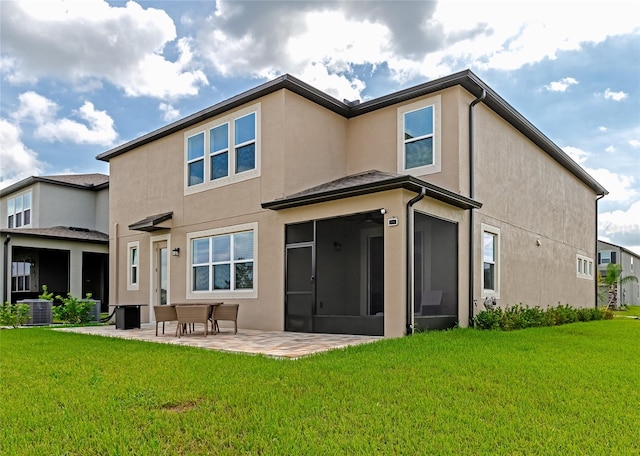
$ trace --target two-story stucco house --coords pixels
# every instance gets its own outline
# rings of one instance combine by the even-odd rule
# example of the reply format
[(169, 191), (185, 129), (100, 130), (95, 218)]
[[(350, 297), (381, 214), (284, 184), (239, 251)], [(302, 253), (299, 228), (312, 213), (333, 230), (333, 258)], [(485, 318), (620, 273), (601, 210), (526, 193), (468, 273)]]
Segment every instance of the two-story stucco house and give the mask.
[(49, 291), (64, 296), (69, 292), (78, 297), (91, 293), (93, 298), (101, 301), (103, 308), (108, 308), (108, 277), (109, 177), (102, 174), (79, 174), (30, 177), (0, 190), (0, 243), (1, 247), (0, 276), (2, 283), (3, 301), (15, 302), (19, 300), (37, 298), (42, 291), (42, 285), (46, 285)]
[[(503, 304), (595, 306), (596, 202), (607, 191), (473, 73), (466, 71), (366, 102), (341, 102), (287, 74), (97, 156), (110, 164), (110, 282), (112, 303), (160, 305), (173, 302), (218, 301), (240, 303), (239, 328), (400, 336), (420, 328), (466, 326), (488, 296)], [(143, 307), (142, 321), (154, 321), (153, 307)], [(578, 258), (591, 265), (585, 273), (575, 271)]]

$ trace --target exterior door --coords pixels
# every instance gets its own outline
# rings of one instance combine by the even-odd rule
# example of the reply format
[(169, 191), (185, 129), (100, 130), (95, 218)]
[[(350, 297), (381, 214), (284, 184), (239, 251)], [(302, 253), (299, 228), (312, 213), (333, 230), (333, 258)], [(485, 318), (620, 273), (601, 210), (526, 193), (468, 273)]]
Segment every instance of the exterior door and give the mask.
[(285, 319), (285, 331), (313, 332), (313, 317), (315, 313), (315, 252), (313, 243), (305, 243), (287, 246), (286, 253), (286, 260)]
[(164, 305), (168, 304), (168, 285), (169, 281), (168, 258), (168, 250), (166, 241), (154, 242), (153, 257), (153, 305)]

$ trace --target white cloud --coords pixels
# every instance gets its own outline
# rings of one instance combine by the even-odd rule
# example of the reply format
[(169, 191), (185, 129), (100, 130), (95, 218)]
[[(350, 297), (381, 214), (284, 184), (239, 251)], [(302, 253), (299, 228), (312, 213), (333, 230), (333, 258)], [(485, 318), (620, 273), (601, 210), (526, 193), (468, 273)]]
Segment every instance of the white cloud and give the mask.
[(24, 93), (19, 96), (20, 105), (13, 115), (16, 120), (23, 122), (31, 121), (35, 124), (34, 131), (34, 136), (49, 142), (70, 142), (78, 144), (92, 144), (104, 146), (111, 146), (118, 137), (113, 120), (105, 111), (96, 110), (93, 104), (87, 101), (78, 109), (72, 113), (83, 122), (67, 118), (56, 118), (59, 108), (56, 103), (34, 92), (30, 91)]
[(606, 197), (606, 201), (619, 202), (628, 202), (640, 197), (640, 193), (637, 189), (636, 184), (636, 180), (634, 176), (619, 174), (603, 168), (593, 168), (586, 166), (586, 162), (593, 155), (578, 148), (569, 146), (562, 149), (577, 163), (581, 166), (606, 189), (609, 193)]
[(629, 140), (628, 143), (630, 145), (634, 148), (640, 148), (640, 140), (638, 140), (632, 139), (634, 140)]
[(549, 91), (558, 92), (564, 92), (572, 85), (578, 84), (578, 82), (575, 78), (567, 77), (558, 81), (554, 81), (544, 87)]
[(598, 131), (603, 132), (607, 132), (608, 130), (608, 128), (604, 126), (600, 126), (599, 128), (598, 126)]
[(45, 168), (45, 164), (40, 161), (36, 153), (25, 146), (21, 140), (21, 132), (20, 127), (4, 119), (0, 119), (0, 164), (0, 188), (3, 188), (27, 177), (41, 174)]
[(200, 86), (208, 83), (203, 71), (190, 67), (192, 62), (188, 41), (182, 40), (176, 44), (179, 57), (175, 62), (167, 60), (162, 53), (165, 46), (176, 39), (176, 30), (173, 21), (164, 11), (151, 8), (144, 9), (132, 0), (123, 7), (111, 7), (107, 2), (100, 0), (66, 1), (55, 0), (46, 2), (3, 2), (0, 26), (2, 30), (3, 53), (12, 65), (3, 70), (8, 81), (15, 83), (25, 80), (28, 74), (30, 78), (51, 77), (70, 80), (80, 85), (91, 86), (98, 80), (105, 80), (121, 88), (128, 96), (176, 97), (196, 94)]
[(640, 193), (635, 185), (636, 181), (634, 177), (615, 173), (607, 169), (601, 168), (594, 169), (588, 168), (584, 169), (599, 182), (605, 188), (610, 192), (606, 197), (607, 201), (624, 202), (632, 201), (640, 196)]
[(619, 92), (614, 92), (607, 88), (604, 93), (604, 98), (616, 101), (622, 101), (629, 95), (621, 91)]
[(616, 149), (615, 148), (613, 145), (611, 145), (604, 149), (608, 153), (614, 153)]
[(640, 254), (640, 201), (636, 201), (625, 210), (617, 210), (609, 212), (600, 213), (598, 217), (598, 226), (599, 238), (628, 248)]
[(176, 119), (180, 116), (180, 111), (169, 104), (163, 102), (160, 103), (158, 108), (163, 114), (163, 120), (170, 122)]

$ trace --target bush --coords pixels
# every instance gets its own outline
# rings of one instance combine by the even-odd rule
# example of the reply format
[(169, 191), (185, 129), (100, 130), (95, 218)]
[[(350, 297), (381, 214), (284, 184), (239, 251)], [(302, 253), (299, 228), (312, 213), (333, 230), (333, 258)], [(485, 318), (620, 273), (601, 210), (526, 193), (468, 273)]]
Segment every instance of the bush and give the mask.
[(56, 296), (56, 299), (61, 300), (62, 304), (53, 308), (53, 314), (56, 319), (63, 322), (71, 324), (80, 324), (92, 321), (92, 314), (91, 312), (94, 305), (94, 301), (88, 301), (92, 298), (90, 292), (86, 296), (86, 300), (81, 300), (68, 293), (66, 297)]
[(10, 326), (14, 328), (25, 324), (30, 319), (29, 314), (29, 304), (13, 304), (6, 302), (0, 306), (0, 326)]
[(551, 306), (544, 310), (537, 306), (535, 307), (524, 306), (520, 303), (504, 309), (498, 308), (479, 312), (473, 319), (476, 328), (483, 329), (489, 329), (512, 330), (533, 327), (562, 325), (579, 321), (587, 321), (605, 319), (612, 319), (614, 315), (611, 310), (600, 308), (574, 308), (569, 305), (563, 305), (559, 304), (555, 307)]

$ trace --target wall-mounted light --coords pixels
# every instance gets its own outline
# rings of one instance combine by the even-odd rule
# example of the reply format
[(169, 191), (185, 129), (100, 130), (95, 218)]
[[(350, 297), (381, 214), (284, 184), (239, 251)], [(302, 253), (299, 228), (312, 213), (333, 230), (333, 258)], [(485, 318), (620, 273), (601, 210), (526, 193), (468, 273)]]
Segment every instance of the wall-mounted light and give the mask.
[(177, 256), (175, 257), (179, 256), (180, 252), (180, 248), (179, 247), (175, 247), (177, 248), (172, 249), (172, 256)]
[(334, 245), (334, 251), (338, 252), (342, 250), (342, 246), (340, 242), (335, 241), (333, 245)]

